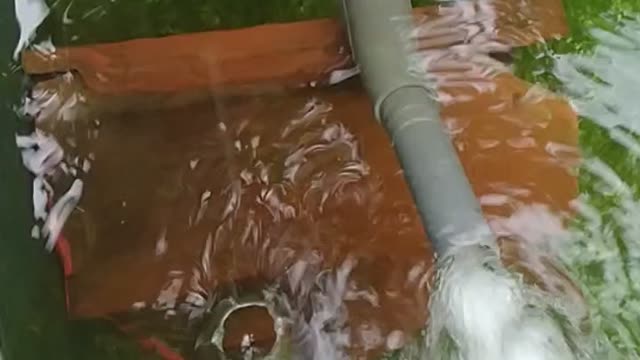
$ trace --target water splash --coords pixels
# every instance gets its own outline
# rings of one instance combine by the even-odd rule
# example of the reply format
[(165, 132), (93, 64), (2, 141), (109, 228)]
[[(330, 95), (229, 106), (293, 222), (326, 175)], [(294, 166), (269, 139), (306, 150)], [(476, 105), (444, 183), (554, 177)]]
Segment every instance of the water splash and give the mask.
[(15, 6), (16, 18), (20, 27), (20, 37), (14, 52), (14, 60), (18, 59), (21, 51), (27, 47), (35, 37), (36, 31), (49, 14), (50, 10), (44, 0), (15, 0)]
[(571, 98), (578, 112), (583, 116), (585, 159), (581, 171), (583, 194), (575, 203), (579, 218), (568, 246), (563, 253), (564, 260), (585, 285), (587, 298), (592, 308), (593, 329), (598, 357), (610, 359), (636, 358), (640, 355), (638, 343), (638, 288), (634, 279), (639, 274), (638, 253), (638, 204), (637, 169), (640, 125), (638, 118), (640, 111), (635, 97), (640, 81), (637, 73), (640, 45), (637, 39), (640, 32), (640, 21), (636, 14), (625, 16), (614, 15), (612, 11), (600, 15), (598, 26), (584, 26), (593, 43), (593, 47), (567, 54), (559, 54), (555, 57), (552, 69), (562, 88)]
[[(293, 346), (297, 349), (293, 359), (311, 359), (315, 360), (332, 359), (349, 359), (348, 348), (351, 342), (349, 329), (347, 324), (348, 318), (344, 304), (346, 295), (349, 276), (355, 265), (354, 259), (348, 259), (335, 271), (325, 271), (315, 276), (315, 287), (303, 289), (298, 286), (301, 285), (298, 277), (293, 285), (297, 286), (297, 296), (311, 296), (311, 318), (306, 322), (299, 312), (297, 312), (296, 321), (291, 333), (295, 336), (292, 339)], [(303, 263), (299, 262), (292, 269), (303, 267), (305, 270), (310, 268)], [(312, 274), (308, 272), (307, 277)]]
[(608, 30), (597, 28), (591, 29), (591, 35), (597, 44), (592, 54), (569, 54), (559, 55), (554, 63), (554, 73), (562, 83), (565, 91), (571, 96), (576, 107), (580, 114), (591, 119), (608, 128), (623, 126), (627, 129), (636, 132), (640, 131), (640, 123), (638, 115), (640, 111), (640, 106), (635, 99), (635, 92), (640, 85), (640, 76), (636, 70), (640, 51), (640, 43), (638, 39), (640, 32), (640, 22), (636, 19), (623, 19), (614, 29)]
[[(521, 279), (498, 265), (500, 261), (492, 251), (473, 246), (465, 246), (459, 248), (447, 258), (442, 260), (446, 265), (439, 271), (436, 287), (430, 307), (430, 324), (427, 331), (427, 352), (432, 359), (463, 359), (467, 360), (482, 359), (500, 360), (515, 359), (577, 359), (581, 358), (574, 347), (577, 340), (577, 319), (567, 324), (560, 324), (551, 314), (551, 309), (561, 314), (570, 313), (566, 309), (550, 302), (552, 298), (546, 297), (538, 290), (525, 285)], [(574, 334), (568, 334), (564, 331), (568, 327)]]
[[(584, 320), (584, 308), (579, 306), (580, 310), (571, 309), (568, 300), (581, 302), (580, 293), (568, 291), (572, 296), (556, 292), (552, 294), (539, 287), (526, 284), (521, 273), (506, 268), (495, 249), (478, 245), (479, 239), (487, 238), (481, 234), (465, 234), (453, 251), (438, 260), (440, 266), (430, 304), (430, 317), (423, 355), (402, 356), (406, 358), (423, 357), (437, 359), (487, 359), (496, 360), (519, 359), (574, 359), (587, 357), (589, 351), (579, 329), (580, 321)], [(496, 93), (497, 80), (510, 69), (491, 55), (509, 52), (513, 44), (529, 37), (542, 38), (537, 31), (507, 27), (497, 31), (499, 13), (512, 4), (498, 1), (480, 1), (476, 2), (455, 2), (441, 11), (445, 16), (435, 21), (426, 21), (411, 32), (408, 41), (416, 41), (421, 50), (414, 55), (412, 73), (441, 89), (439, 100), (442, 104), (466, 103), (480, 94)], [(528, 251), (529, 255), (554, 252), (544, 246), (553, 242), (557, 244), (559, 235), (567, 237), (562, 220), (543, 207), (536, 213), (548, 216), (537, 217), (526, 211), (537, 208), (519, 203), (516, 196), (530, 197), (528, 193), (516, 195), (505, 192), (501, 194), (492, 193), (481, 198), (485, 206), (516, 207), (512, 216), (490, 218), (494, 232), (511, 237), (520, 236), (520, 245), (533, 244)], [(516, 152), (543, 146), (521, 129), (533, 127), (537, 121), (543, 124), (544, 119), (531, 114), (520, 120), (521, 134), (506, 139), (506, 144)], [(531, 86), (520, 98), (524, 103), (535, 104), (550, 97), (549, 92)], [(541, 274), (548, 265), (541, 262), (519, 259), (525, 262), (530, 261), (527, 269)], [(469, 124), (457, 124), (451, 134), (462, 138), (470, 132)], [(502, 101), (493, 109), (498, 117), (501, 110), (509, 106)], [(501, 144), (485, 142), (483, 148), (487, 151)], [(468, 151), (460, 140), (458, 150), (463, 154)], [(457, 88), (474, 90), (458, 93)], [(552, 274), (548, 273), (543, 278), (550, 280)], [(568, 320), (559, 322), (557, 315)]]

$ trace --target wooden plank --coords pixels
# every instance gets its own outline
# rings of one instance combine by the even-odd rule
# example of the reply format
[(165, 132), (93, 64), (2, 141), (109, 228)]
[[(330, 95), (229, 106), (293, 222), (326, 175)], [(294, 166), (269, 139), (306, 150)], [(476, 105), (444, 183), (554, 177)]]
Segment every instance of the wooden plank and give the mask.
[[(339, 23), (333, 18), (295, 23), (271, 24), (236, 30), (206, 32), (79, 47), (62, 48), (50, 55), (32, 51), (23, 52), (22, 60), (26, 73), (37, 74), (76, 71), (80, 74), (89, 90), (105, 95), (123, 95), (191, 91), (219, 91), (248, 85), (294, 87), (327, 83), (333, 70), (352, 67), (348, 44)], [(471, 40), (477, 46), (484, 46), (490, 42), (497, 42), (508, 47), (526, 46), (535, 42), (567, 35), (567, 29), (561, 0), (545, 0), (518, 2), (507, 0), (478, 0), (460, 2), (450, 6), (419, 8), (414, 11), (416, 22), (425, 34), (418, 34), (424, 46), (444, 46)], [(449, 34), (442, 34), (442, 29), (448, 30)]]

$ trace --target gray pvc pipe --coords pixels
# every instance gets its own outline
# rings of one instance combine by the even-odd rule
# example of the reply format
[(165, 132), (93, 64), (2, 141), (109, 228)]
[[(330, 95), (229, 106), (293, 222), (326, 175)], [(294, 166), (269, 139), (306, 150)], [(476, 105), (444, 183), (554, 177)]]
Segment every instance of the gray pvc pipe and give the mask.
[(373, 102), (376, 116), (390, 136), (429, 237), (438, 256), (442, 257), (451, 251), (459, 241), (485, 245), (497, 249), (496, 240), (484, 218), (480, 206), (449, 137), (440, 120), (438, 103), (435, 98), (433, 89), (423, 77), (412, 75), (410, 58), (415, 50), (408, 36), (413, 23), (411, 0), (342, 0), (342, 8), (355, 61), (360, 67), (362, 80)]

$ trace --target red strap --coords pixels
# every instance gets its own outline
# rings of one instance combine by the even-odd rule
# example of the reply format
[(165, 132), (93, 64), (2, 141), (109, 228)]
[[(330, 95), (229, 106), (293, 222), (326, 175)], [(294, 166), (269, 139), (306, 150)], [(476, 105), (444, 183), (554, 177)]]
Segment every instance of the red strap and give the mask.
[(159, 340), (154, 338), (148, 338), (138, 341), (144, 349), (156, 352), (162, 359), (167, 360), (186, 360), (182, 356), (174, 351), (165, 344)]
[(65, 236), (61, 234), (58, 239), (56, 243), (55, 250), (57, 254), (61, 260), (65, 277), (71, 276), (73, 272), (73, 268), (71, 252), (71, 248), (69, 243)]
[[(73, 274), (72, 252), (69, 241), (62, 233), (56, 242), (55, 251), (61, 261), (65, 278), (65, 291), (66, 303), (68, 310), (70, 307), (70, 302), (67, 278)], [(156, 352), (163, 360), (185, 360), (182, 356), (174, 351), (165, 344), (159, 340), (154, 338), (147, 338), (139, 341), (140, 345), (146, 350)]]
[(70, 300), (68, 288), (68, 283), (67, 278), (72, 275), (73, 271), (71, 251), (70, 245), (67, 239), (61, 234), (56, 242), (55, 251), (61, 261), (63, 267), (63, 271), (65, 278), (64, 282), (65, 297), (67, 309), (70, 309)]

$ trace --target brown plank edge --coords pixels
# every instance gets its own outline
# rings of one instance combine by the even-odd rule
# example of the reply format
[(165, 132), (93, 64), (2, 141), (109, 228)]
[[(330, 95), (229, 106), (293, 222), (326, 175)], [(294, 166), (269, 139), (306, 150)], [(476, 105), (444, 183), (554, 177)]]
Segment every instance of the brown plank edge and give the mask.
[[(79, 73), (89, 91), (102, 95), (140, 95), (152, 93), (215, 91), (250, 87), (300, 87), (326, 84), (333, 70), (353, 67), (347, 41), (340, 23), (332, 18), (300, 22), (272, 24), (240, 29), (206, 32), (77, 47), (61, 48), (51, 55), (29, 50), (22, 54), (22, 65), (28, 74), (46, 74), (73, 71)], [(469, 14), (469, 6), (478, 18), (470, 21), (493, 21), (495, 28), (487, 30), (500, 41), (512, 47), (526, 46), (542, 40), (562, 37), (568, 33), (561, 0), (527, 0), (524, 4), (510, 0), (476, 0), (472, 2), (461, 2), (454, 6), (467, 7), (465, 14)], [(415, 8), (414, 13), (417, 22), (424, 23), (457, 16), (454, 8), (441, 6)], [(464, 18), (453, 21), (465, 22)]]

